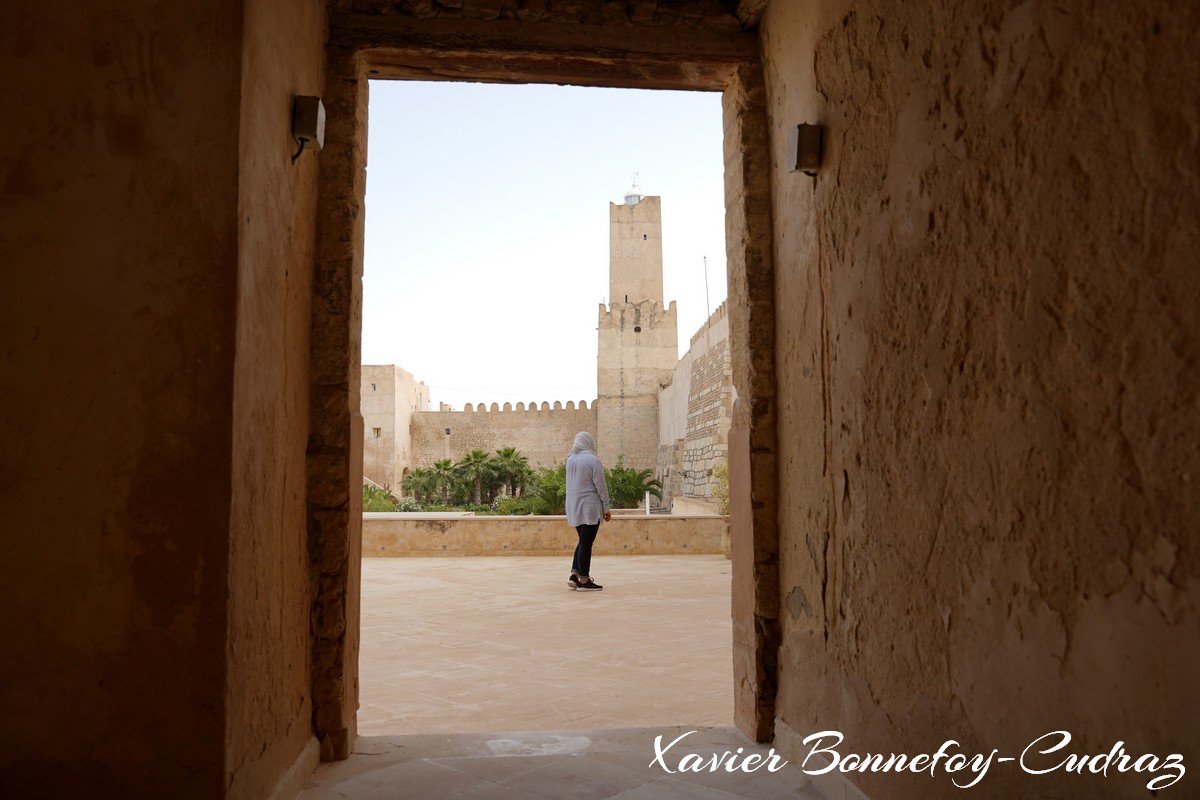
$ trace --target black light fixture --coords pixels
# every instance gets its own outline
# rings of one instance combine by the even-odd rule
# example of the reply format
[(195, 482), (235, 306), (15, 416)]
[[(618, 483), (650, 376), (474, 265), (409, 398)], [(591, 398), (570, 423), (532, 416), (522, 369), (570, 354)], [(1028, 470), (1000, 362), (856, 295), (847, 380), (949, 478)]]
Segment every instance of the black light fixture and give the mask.
[(789, 132), (788, 148), (786, 162), (788, 171), (800, 171), (810, 176), (815, 176), (821, 164), (823, 153), (823, 127), (819, 125), (807, 124), (800, 124), (793, 127)]
[(293, 104), (292, 135), (299, 144), (299, 148), (292, 157), (292, 163), (296, 161), (305, 149), (307, 145), (312, 144), (317, 151), (323, 147), (325, 123), (325, 111), (321, 98), (313, 96), (296, 96)]

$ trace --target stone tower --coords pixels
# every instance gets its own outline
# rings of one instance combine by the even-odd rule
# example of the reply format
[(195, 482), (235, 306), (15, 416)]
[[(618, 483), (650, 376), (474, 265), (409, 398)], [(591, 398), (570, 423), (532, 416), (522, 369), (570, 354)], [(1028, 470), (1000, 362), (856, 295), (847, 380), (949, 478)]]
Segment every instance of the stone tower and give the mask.
[(658, 440), (658, 400), (660, 388), (670, 383), (678, 356), (676, 303), (664, 308), (660, 197), (642, 195), (635, 181), (622, 204), (610, 204), (610, 305), (600, 305), (598, 330), (597, 431), (598, 454), (605, 465), (611, 467), (622, 453), (627, 465), (640, 469), (656, 467)]

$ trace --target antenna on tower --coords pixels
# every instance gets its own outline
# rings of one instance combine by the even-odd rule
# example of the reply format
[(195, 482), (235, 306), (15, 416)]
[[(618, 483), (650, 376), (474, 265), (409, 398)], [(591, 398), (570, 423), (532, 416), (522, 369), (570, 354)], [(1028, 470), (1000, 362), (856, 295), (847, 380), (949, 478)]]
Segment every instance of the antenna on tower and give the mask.
[(711, 318), (711, 306), (709, 298), (709, 287), (707, 267), (707, 258), (705, 255), (703, 258), (706, 296), (706, 307), (707, 315), (706, 319)]

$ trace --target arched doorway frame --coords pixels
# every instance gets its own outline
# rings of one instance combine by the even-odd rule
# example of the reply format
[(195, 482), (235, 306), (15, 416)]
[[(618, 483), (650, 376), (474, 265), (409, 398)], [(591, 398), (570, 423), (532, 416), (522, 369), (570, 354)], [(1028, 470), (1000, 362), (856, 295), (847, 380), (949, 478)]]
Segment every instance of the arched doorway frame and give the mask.
[(346, 759), (353, 747), (358, 688), (361, 517), (362, 421), (359, 396), (368, 89), (370, 79), (447, 79), (515, 83), (560, 83), (621, 88), (708, 90), (723, 92), (726, 229), (731, 350), (737, 399), (730, 437), (735, 722), (744, 733), (761, 742), (773, 738), (779, 610), (776, 444), (774, 269), (770, 188), (771, 160), (765, 90), (756, 34), (669, 30), (631, 26), (491, 24), (478, 20), (431, 20), (335, 12), (331, 14), (325, 101), (328, 119), (321, 163), (312, 326), (311, 429), (308, 450), (308, 528), (312, 605), (312, 671), (313, 723), (323, 760)]

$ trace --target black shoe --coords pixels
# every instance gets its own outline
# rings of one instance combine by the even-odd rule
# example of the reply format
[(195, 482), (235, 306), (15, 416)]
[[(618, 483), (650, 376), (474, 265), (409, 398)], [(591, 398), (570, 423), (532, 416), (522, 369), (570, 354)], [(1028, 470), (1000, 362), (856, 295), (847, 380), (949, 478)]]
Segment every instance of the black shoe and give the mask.
[(571, 574), (568, 580), (568, 585), (573, 589), (577, 589), (579, 585), (579, 581), (578, 577), (576, 573), (571, 573)]
[(603, 589), (603, 587), (590, 578), (579, 577), (578, 584), (576, 587), (576, 591), (598, 591)]

